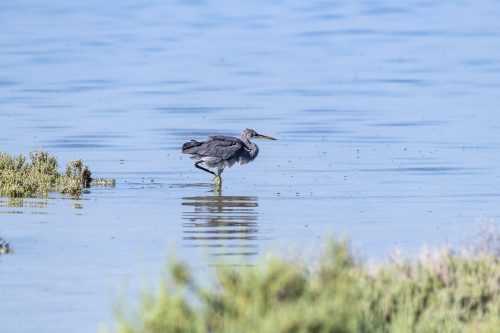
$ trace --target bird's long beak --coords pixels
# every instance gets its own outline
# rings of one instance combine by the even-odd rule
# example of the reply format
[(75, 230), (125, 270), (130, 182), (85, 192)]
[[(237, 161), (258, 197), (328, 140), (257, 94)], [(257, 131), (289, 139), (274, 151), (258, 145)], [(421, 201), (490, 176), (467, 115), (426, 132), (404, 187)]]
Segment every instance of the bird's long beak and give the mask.
[(270, 140), (277, 140), (276, 138), (264, 135), (258, 134), (257, 135), (256, 133), (255, 138), (260, 138)]

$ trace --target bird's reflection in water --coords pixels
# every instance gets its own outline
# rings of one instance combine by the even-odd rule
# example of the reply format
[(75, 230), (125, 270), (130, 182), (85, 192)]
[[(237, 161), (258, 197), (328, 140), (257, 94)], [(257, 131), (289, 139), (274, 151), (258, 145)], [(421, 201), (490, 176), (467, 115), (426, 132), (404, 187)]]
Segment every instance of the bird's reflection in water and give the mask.
[(185, 207), (183, 214), (183, 235), (184, 246), (193, 247), (198, 247), (208, 249), (210, 255), (226, 257), (229, 256), (255, 256), (258, 252), (257, 235), (259, 231), (258, 222), (258, 211), (257, 213), (258, 202), (257, 197), (245, 196), (225, 196), (215, 195), (213, 196), (206, 196), (184, 197), (181, 204)]

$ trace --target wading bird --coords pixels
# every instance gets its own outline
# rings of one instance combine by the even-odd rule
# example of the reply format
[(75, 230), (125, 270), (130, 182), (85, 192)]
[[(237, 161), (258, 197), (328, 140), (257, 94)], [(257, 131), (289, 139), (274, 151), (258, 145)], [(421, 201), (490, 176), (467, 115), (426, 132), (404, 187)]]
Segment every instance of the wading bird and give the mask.
[[(210, 136), (208, 140), (201, 142), (194, 140), (184, 143), (182, 147), (182, 152), (191, 155), (191, 159), (198, 160), (194, 164), (195, 167), (215, 175), (212, 181), (218, 179), (218, 190), (220, 191), (222, 181), (221, 174), (226, 167), (230, 167), (237, 162), (241, 164), (245, 164), (251, 162), (257, 157), (259, 150), (257, 145), (249, 140), (252, 138), (259, 138), (271, 140), (276, 140), (275, 138), (259, 134), (251, 129), (245, 129), (242, 133), (240, 138), (218, 135), (214, 136)], [(217, 173), (201, 166), (202, 162), (207, 168), (217, 168)]]

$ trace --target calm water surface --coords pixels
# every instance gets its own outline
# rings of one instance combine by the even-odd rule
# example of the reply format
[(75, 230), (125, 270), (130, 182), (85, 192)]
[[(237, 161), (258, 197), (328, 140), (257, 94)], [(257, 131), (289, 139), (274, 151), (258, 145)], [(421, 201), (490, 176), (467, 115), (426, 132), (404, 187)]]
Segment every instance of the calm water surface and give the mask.
[[(395, 247), (413, 255), (423, 245), (458, 241), (474, 232), (477, 221), (498, 221), (500, 194), (500, 20), (500, 2), (484, 0), (478, 1), (404, 1), (333, 1), (237, 3), (233, 1), (144, 2), (88, 1), (79, 4), (62, 1), (5, 1), (0, 4), (0, 150), (17, 155), (41, 148), (56, 154), (62, 163), (82, 157), (96, 176), (115, 176), (116, 188), (92, 188), (79, 200), (54, 195), (41, 199), (11, 200), (0, 197), (0, 233), (16, 251), (0, 258), (0, 324), (10, 332), (95, 332), (100, 323), (111, 321), (111, 305), (125, 285), (132, 296), (147, 282), (156, 282), (169, 251), (190, 262), (201, 280), (210, 274), (213, 265), (250, 265), (271, 250), (281, 253), (315, 253), (329, 234), (349, 235), (355, 247), (369, 259), (383, 258)], [(192, 162), (178, 151), (183, 142), (217, 133), (237, 135), (246, 127), (280, 138), (278, 142), (259, 141), (260, 155), (254, 163), (225, 171), (222, 195), (215, 194), (208, 175), (192, 168)]]

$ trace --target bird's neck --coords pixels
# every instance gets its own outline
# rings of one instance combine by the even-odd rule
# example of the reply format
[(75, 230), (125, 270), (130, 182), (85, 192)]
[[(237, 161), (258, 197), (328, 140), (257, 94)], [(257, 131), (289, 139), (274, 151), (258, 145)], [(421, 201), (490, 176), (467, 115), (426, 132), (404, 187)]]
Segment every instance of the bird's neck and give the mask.
[(257, 145), (249, 140), (247, 136), (243, 135), (241, 137), (241, 141), (245, 144), (247, 152), (252, 160), (257, 157), (259, 150)]

